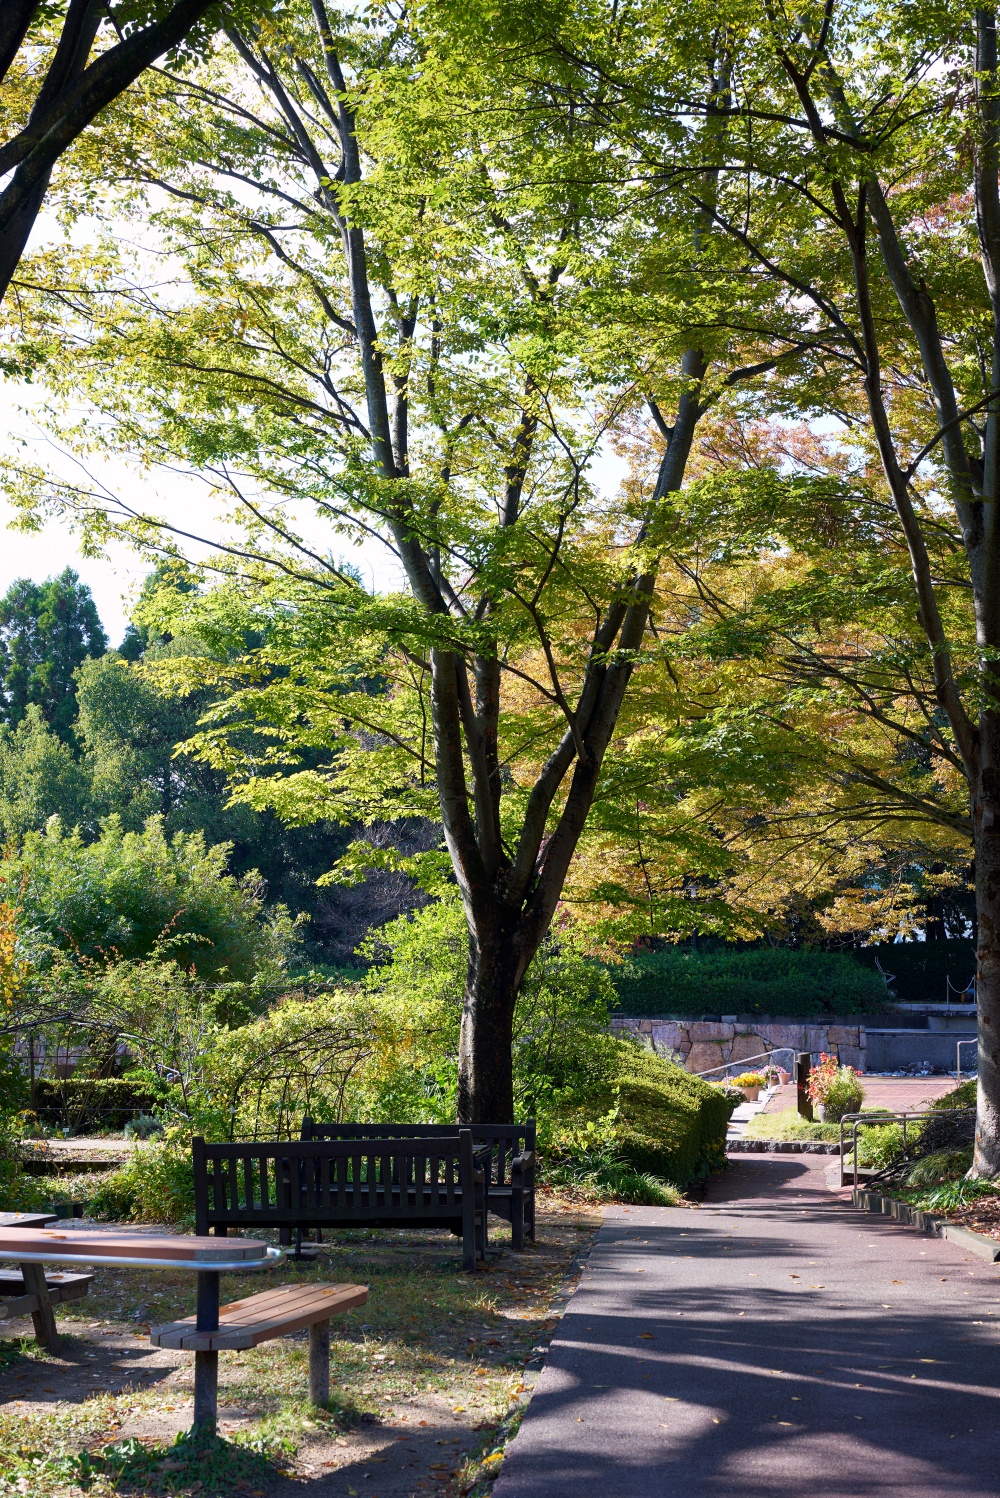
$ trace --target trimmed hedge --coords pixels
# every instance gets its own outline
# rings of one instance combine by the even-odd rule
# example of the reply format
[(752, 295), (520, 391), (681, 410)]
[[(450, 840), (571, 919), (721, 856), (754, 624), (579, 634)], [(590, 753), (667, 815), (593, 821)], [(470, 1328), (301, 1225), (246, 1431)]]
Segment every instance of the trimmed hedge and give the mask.
[(853, 954), (772, 948), (694, 950), (689, 947), (671, 947), (658, 951), (638, 951), (608, 972), (617, 992), (619, 1011), (632, 1016), (655, 1014), (700, 1018), (704, 1014), (774, 1015), (811, 1018), (824, 1014), (872, 1013), (884, 1007), (887, 995), (884, 981), (874, 967), (865, 965)]
[(35, 1085), (35, 1115), (45, 1123), (58, 1124), (71, 1120), (76, 1126), (122, 1127), (137, 1113), (149, 1113), (158, 1101), (147, 1089), (125, 1078), (70, 1078), (62, 1080), (38, 1079)]
[(946, 981), (949, 977), (954, 988), (964, 987), (976, 972), (976, 953), (974, 944), (970, 939), (950, 938), (925, 942), (913, 942), (877, 945), (858, 949), (853, 955), (863, 965), (875, 970), (876, 959), (887, 974), (893, 974), (890, 991), (901, 1002), (945, 1002), (948, 989)]
[(633, 1042), (622, 1042), (622, 1056), (617, 1078), (592, 1096), (591, 1104), (604, 1111), (618, 1106), (614, 1140), (623, 1158), (638, 1171), (664, 1178), (682, 1189), (724, 1166), (726, 1131), (733, 1104), (717, 1089)]

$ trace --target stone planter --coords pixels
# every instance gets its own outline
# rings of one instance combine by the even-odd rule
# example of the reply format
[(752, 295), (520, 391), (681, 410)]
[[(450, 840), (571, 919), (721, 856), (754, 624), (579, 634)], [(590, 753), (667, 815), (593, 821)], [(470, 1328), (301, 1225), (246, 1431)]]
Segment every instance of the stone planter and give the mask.
[(761, 1089), (759, 1086), (743, 1086), (739, 1089), (743, 1092), (746, 1101), (751, 1102), (757, 1102)]

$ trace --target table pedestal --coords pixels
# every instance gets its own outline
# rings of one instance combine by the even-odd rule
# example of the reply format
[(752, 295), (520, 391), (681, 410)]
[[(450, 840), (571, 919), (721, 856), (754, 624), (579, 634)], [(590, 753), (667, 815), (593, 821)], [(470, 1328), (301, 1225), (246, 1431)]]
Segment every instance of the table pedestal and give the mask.
[[(218, 1351), (196, 1351), (194, 1377), (194, 1414), (192, 1434), (197, 1438), (213, 1440), (217, 1430), (218, 1390)], [(219, 1326), (220, 1276), (218, 1272), (199, 1271), (197, 1281), (196, 1327), (198, 1331), (217, 1331)]]

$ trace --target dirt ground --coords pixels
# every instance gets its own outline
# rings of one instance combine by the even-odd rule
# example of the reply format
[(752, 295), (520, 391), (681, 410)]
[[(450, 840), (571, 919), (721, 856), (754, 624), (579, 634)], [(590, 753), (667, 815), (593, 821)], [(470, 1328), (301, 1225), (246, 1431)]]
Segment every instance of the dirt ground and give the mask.
[[(369, 1303), (332, 1323), (330, 1412), (314, 1412), (306, 1402), (307, 1334), (220, 1356), (220, 1442), (210, 1454), (171, 1444), (192, 1424), (192, 1354), (151, 1347), (147, 1327), (193, 1310), (194, 1284), (184, 1273), (110, 1269), (98, 1272), (88, 1298), (56, 1308), (61, 1336), (56, 1352), (46, 1355), (32, 1341), (30, 1321), (4, 1323), (0, 1351), (0, 1493), (46, 1498), (124, 1494), (263, 1494), (274, 1498), (407, 1498), (427, 1493), (470, 1495), (489, 1472), (491, 1451), (535, 1378), (549, 1337), (600, 1222), (600, 1208), (549, 1197), (539, 1213), (537, 1243), (524, 1254), (512, 1254), (505, 1228), (491, 1229), (491, 1262), (472, 1276), (461, 1274), (456, 1240), (435, 1233), (342, 1233), (304, 1266), (287, 1261), (268, 1282), (350, 1282), (370, 1285)], [(224, 1301), (264, 1288), (258, 1279), (248, 1275), (223, 1278)]]

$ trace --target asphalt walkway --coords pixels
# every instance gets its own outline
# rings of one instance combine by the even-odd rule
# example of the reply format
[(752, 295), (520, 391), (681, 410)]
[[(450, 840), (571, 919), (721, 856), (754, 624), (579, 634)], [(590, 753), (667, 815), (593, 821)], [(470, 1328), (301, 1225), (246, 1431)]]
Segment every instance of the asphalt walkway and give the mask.
[(493, 1498), (790, 1498), (999, 1498), (1000, 1472), (1000, 1267), (881, 1218), (855, 1212), (825, 1188), (823, 1157), (750, 1156), (733, 1162), (698, 1209), (616, 1208), (608, 1216), (553, 1342), (520, 1431), (509, 1448)]

